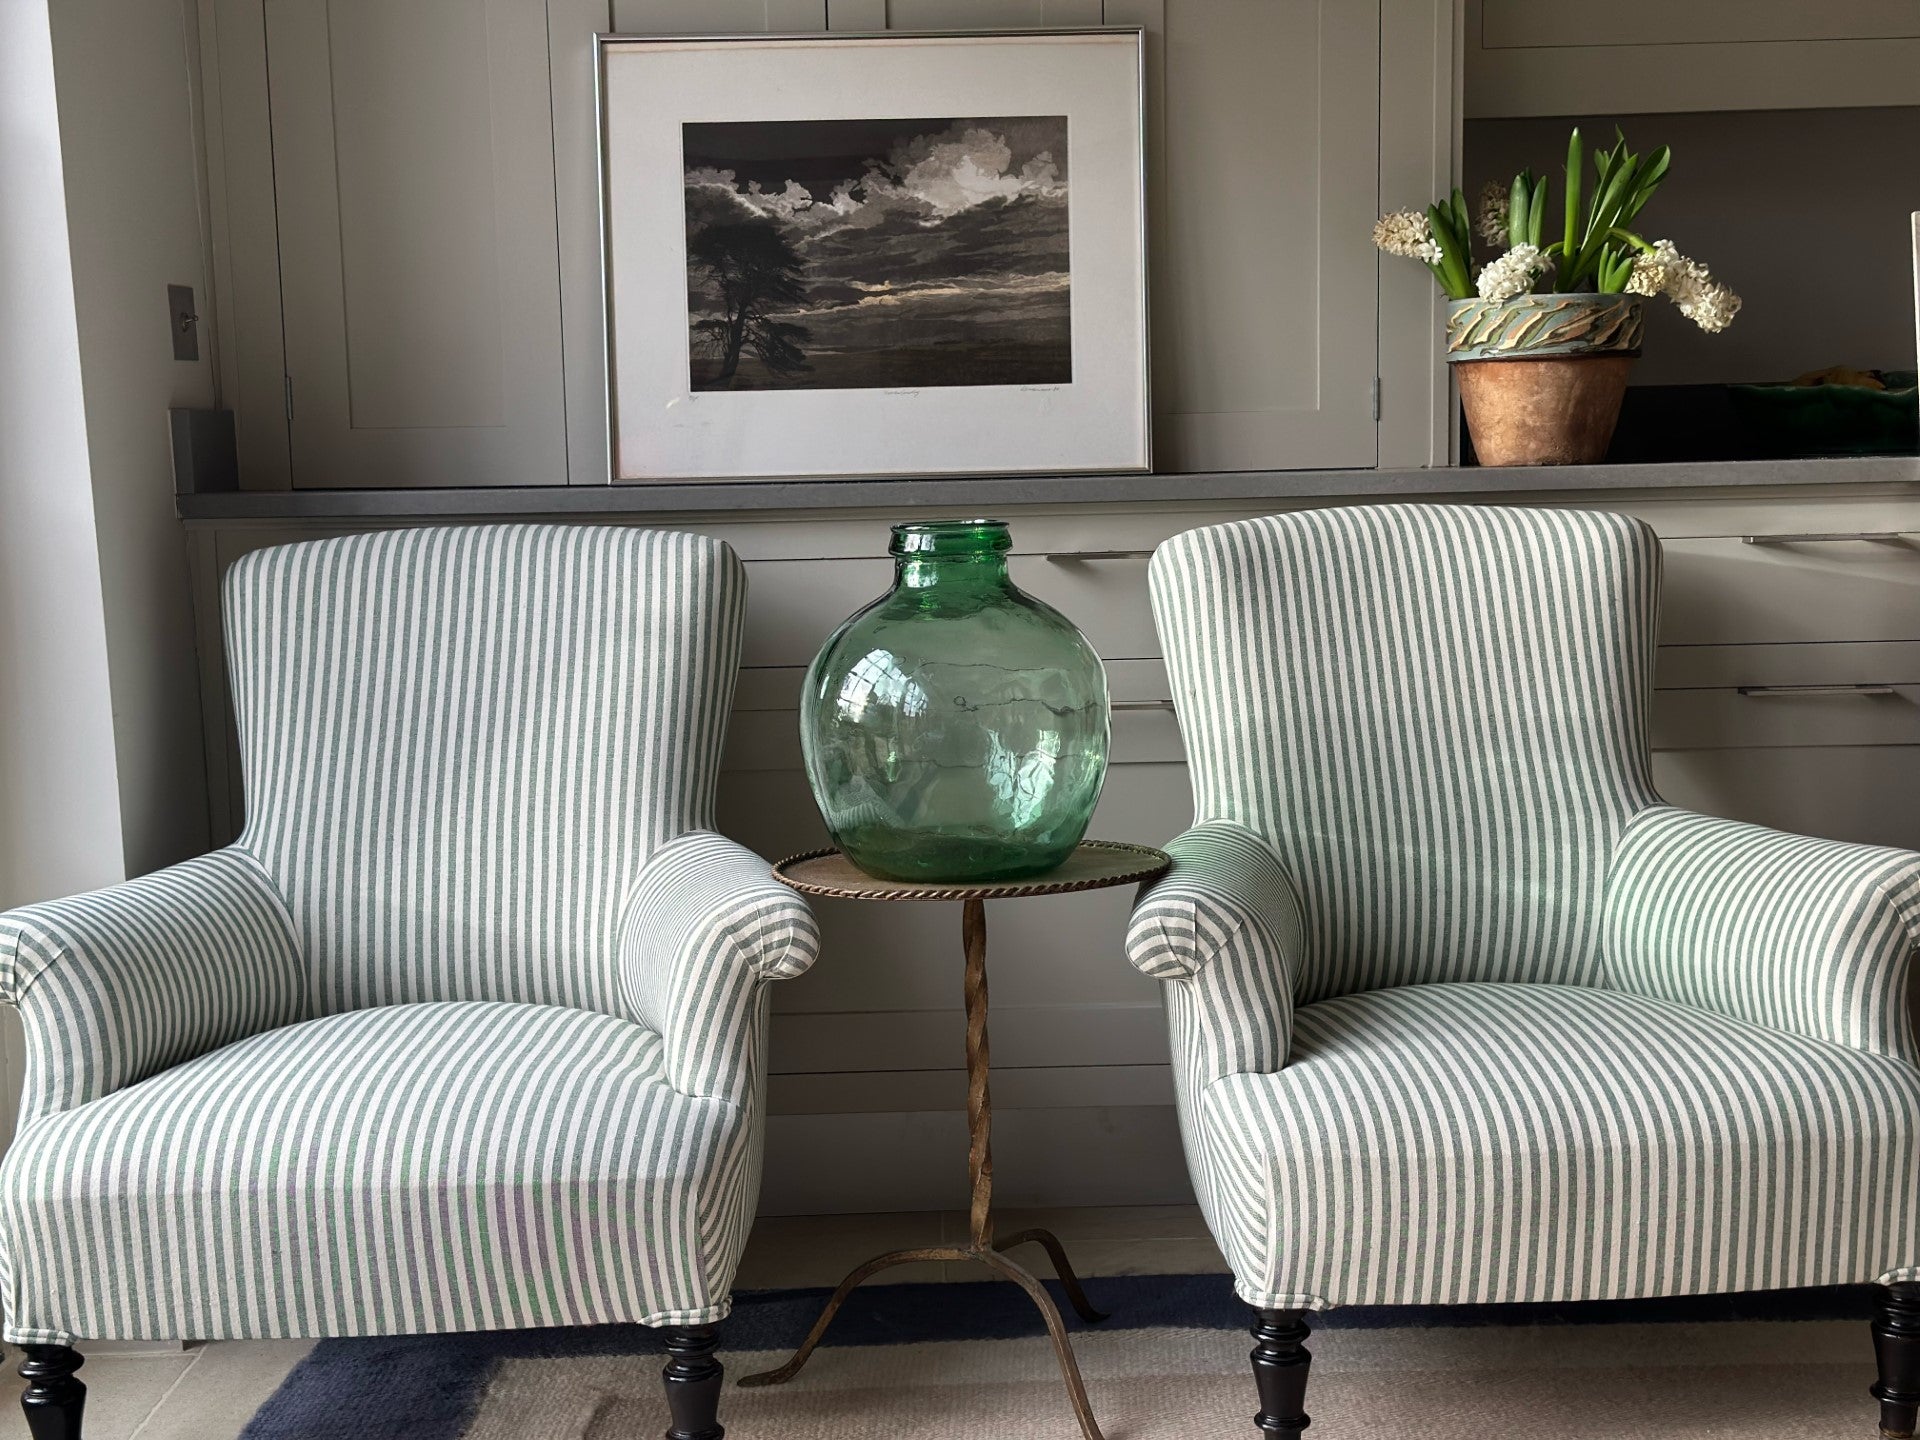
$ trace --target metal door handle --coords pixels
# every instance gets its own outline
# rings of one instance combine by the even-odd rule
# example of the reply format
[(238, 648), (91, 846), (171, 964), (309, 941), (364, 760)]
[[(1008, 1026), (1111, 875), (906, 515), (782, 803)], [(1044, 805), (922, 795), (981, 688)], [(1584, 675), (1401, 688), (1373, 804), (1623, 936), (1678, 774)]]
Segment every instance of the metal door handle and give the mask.
[(1055, 563), (1149, 558), (1153, 553), (1151, 549), (1107, 549), (1103, 550), (1086, 550), (1045, 553), (1044, 557), (1047, 561)]
[(1109, 707), (1111, 711), (1150, 711), (1154, 710), (1173, 711), (1175, 707), (1172, 699), (1155, 699), (1153, 700), (1114, 702)]
[(1811, 543), (1872, 542), (1886, 543), (1904, 541), (1911, 532), (1890, 531), (1886, 532), (1817, 532), (1747, 535), (1742, 537), (1743, 544), (1761, 546)]
[(1769, 695), (1876, 695), (1900, 695), (1893, 685), (1738, 685), (1741, 695), (1752, 695), (1762, 700)]

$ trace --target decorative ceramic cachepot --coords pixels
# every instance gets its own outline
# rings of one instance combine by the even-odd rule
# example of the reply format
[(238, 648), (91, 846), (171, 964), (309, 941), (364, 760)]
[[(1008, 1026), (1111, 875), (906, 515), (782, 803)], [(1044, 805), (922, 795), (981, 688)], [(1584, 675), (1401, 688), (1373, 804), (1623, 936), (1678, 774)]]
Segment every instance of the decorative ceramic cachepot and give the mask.
[(1005, 880), (1043, 873), (1061, 864), (1084, 836), (1103, 783), (1109, 744), (1109, 702), (1104, 667), (1086, 640), (1063, 615), (1015, 588), (1007, 574), (1008, 527), (997, 521), (896, 525), (890, 549), (896, 561), (895, 588), (842, 624), (809, 669), (802, 698), (801, 737), (809, 780), (832, 839), (857, 867), (883, 879), (961, 883)]
[(1483, 465), (1498, 466), (1596, 463), (1604, 458), (1621, 410), (1629, 370), (1639, 351), (1643, 327), (1642, 300), (1633, 294), (1526, 294), (1505, 300), (1466, 299), (1449, 302), (1446, 358), (1453, 364), (1475, 453)]

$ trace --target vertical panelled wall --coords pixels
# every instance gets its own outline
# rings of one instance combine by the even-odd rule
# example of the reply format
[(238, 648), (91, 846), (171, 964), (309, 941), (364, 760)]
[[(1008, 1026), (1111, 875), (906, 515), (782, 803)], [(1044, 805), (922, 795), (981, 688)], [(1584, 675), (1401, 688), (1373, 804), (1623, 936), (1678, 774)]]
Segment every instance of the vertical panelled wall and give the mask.
[(543, 485), (606, 480), (592, 37), (613, 27), (606, 0), (410, 0), (200, 0), (208, 99), (208, 154), (223, 310), (223, 392), (236, 414), (242, 489)]
[(1433, 348), (1435, 299), (1419, 273), (1382, 275), (1366, 235), (1384, 199), (1410, 204), (1444, 181), (1452, 162), (1454, 5), (1447, 0), (646, 0), (420, 0), (400, 8), (373, 0), (199, 0), (208, 88), (209, 165), (221, 296), (223, 393), (238, 415), (243, 489), (606, 483), (604, 311), (600, 277), (592, 36), (596, 33), (814, 33), (1123, 25), (1145, 30), (1157, 469), (1164, 472), (1368, 467), (1445, 461), (1444, 379)]
[[(1364, 237), (1376, 213), (1380, 148), (1381, 0), (1275, 4), (1267, 0), (650, 0), (613, 0), (615, 25), (629, 33), (854, 32), (1116, 25), (1145, 30), (1156, 469), (1165, 472), (1371, 466), (1376, 463), (1376, 260)], [(1423, 0), (1420, 23), (1431, 34), (1434, 14), (1452, 9)]]
[(336, 483), (370, 486), (558, 482), (564, 473), (565, 437), (550, 88), (545, 9), (516, 0), (328, 1), (324, 4), (275, 3), (266, 8), (274, 167), (283, 282), (294, 463)]
[[(59, 0), (50, 7), (61, 147), (87, 429), (87, 456), (105, 617), (126, 872), (138, 875), (203, 851), (208, 833), (200, 759), (202, 724), (194, 672), (194, 632), (185, 541), (175, 512), (167, 409), (214, 402), (212, 296), (201, 202), (194, 0), (158, 0), (129, 8), (122, 0)], [(164, 301), (174, 283), (192, 287), (199, 316), (194, 360), (176, 355)], [(30, 671), (15, 677), (17, 687), (39, 686), (44, 678)]]
[[(0, 257), (0, 434), (7, 438), (6, 476), (0, 483), (0, 667), (11, 681), (0, 694), (0, 909), (110, 884), (126, 877), (99, 541), (91, 489), (87, 420), (49, 11), (44, 2), (0, 6)], [(10, 1140), (22, 1082), (23, 1058), (19, 1015), (10, 1006), (0, 1013), (0, 1146)]]

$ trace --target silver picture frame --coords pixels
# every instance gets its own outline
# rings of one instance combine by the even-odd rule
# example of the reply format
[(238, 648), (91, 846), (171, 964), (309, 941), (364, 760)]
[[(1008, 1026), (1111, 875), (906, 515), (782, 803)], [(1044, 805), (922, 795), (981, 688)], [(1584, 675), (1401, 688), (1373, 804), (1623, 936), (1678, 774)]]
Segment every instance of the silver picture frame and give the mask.
[[(595, 36), (595, 61), (608, 453), (613, 484), (774, 481), (882, 476), (902, 479), (1149, 472), (1152, 466), (1144, 31), (1139, 27), (1063, 27), (1024, 30)], [(695, 314), (687, 236), (692, 229), (690, 131), (755, 135), (760, 128), (961, 124), (953, 117), (1057, 117), (1066, 160), (1064, 233), (1068, 380), (1046, 369), (1045, 347), (1009, 345), (1010, 358), (957, 365), (946, 351), (925, 345), (900, 363), (941, 376), (923, 383), (889, 384), (893, 351), (870, 345), (851, 366), (846, 348), (807, 356), (843, 362), (825, 378), (799, 379), (742, 360), (737, 335), (729, 343), (723, 380), (695, 352), (696, 341), (739, 329)], [(738, 122), (690, 75), (691, 103), (659, 81), (679, 56), (736, 57), (749, 50), (771, 71), (781, 56), (871, 58), (877, 77), (862, 105), (823, 106), (818, 85), (756, 100)], [(911, 101), (887, 103), (886, 74), (922, 53)], [(616, 70), (634, 55), (651, 57), (640, 102), (655, 108), (643, 117), (632, 116), (639, 77)], [(1077, 42), (1101, 57), (1076, 81), (1059, 62)], [(926, 85), (926, 73), (943, 61), (955, 71), (949, 85)], [(964, 72), (997, 58), (1002, 62), (975, 86)], [(865, 298), (823, 311), (831, 322), (862, 307)], [(768, 196), (742, 182), (738, 198), (762, 204)], [(1018, 105), (1020, 72), (1032, 88), (1031, 104)], [(666, 183), (670, 131), (675, 182)], [(829, 376), (858, 371), (860, 379), (838, 384)], [(1113, 52), (1124, 55), (1124, 94)]]

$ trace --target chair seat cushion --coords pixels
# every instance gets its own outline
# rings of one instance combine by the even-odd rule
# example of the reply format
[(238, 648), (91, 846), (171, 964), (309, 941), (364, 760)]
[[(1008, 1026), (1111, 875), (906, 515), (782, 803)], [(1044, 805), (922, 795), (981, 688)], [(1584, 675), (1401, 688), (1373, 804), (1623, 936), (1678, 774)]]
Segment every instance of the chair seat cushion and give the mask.
[(78, 1338), (228, 1338), (390, 1334), (623, 1321), (688, 1324), (720, 1317), (757, 1184), (744, 1112), (729, 1103), (685, 1097), (663, 1082), (660, 1039), (644, 1027), (604, 1014), (525, 1004), (465, 1002), (395, 1006), (333, 1015), (251, 1037), (108, 1096), (28, 1124), (0, 1166), (0, 1232), (14, 1238), (5, 1270), (8, 1340), (67, 1344)]
[(1268, 1307), (1540, 1301), (1724, 1292), (1911, 1278), (1920, 1262), (1920, 1070), (1901, 1061), (1778, 1032), (1668, 1002), (1585, 988), (1477, 983), (1410, 987), (1343, 996), (1298, 1011), (1292, 1058), (1278, 1074), (1232, 1074), (1209, 1085), (1199, 1103), (1204, 1198), (1245, 1300)]

